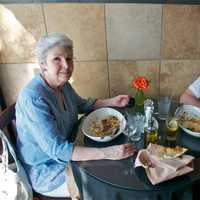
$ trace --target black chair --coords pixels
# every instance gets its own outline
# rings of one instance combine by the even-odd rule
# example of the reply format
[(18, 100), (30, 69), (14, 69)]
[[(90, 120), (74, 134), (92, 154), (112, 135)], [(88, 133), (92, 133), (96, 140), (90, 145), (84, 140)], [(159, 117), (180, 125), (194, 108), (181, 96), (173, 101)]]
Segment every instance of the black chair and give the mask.
[(1, 110), (5, 109), (6, 107), (5, 99), (4, 98), (3, 93), (1, 89), (1, 86), (0, 88), (0, 106)]
[[(16, 132), (15, 123), (15, 103), (9, 106), (0, 113), (0, 129), (4, 131), (11, 140), (12, 144), (13, 142), (14, 146), (16, 146), (17, 130)], [(39, 194), (35, 192), (34, 191), (33, 197), (34, 195), (33, 200), (71, 200), (71, 198), (61, 198), (49, 197)], [(0, 142), (0, 153), (2, 153), (2, 145)]]

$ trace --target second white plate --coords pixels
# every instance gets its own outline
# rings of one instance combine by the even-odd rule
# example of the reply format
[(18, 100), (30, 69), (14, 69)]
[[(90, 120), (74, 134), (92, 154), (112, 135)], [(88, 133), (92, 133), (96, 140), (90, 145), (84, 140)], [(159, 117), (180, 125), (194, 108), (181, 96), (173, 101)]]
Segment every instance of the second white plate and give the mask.
[[(191, 116), (194, 115), (199, 117), (200, 119), (200, 109), (197, 107), (190, 105), (183, 105), (181, 106), (176, 109), (175, 116), (178, 117), (179, 117), (185, 112), (191, 115)], [(196, 137), (200, 137), (200, 132), (196, 132), (192, 131), (189, 129), (185, 127), (181, 124), (178, 125), (187, 133), (191, 135)]]

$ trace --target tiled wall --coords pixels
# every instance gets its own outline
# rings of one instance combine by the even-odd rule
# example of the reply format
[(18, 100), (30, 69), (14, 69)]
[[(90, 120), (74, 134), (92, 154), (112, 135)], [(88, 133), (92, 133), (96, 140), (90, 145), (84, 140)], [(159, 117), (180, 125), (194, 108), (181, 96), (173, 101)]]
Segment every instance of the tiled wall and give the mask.
[(147, 94), (151, 96), (157, 96), (160, 94), (173, 94), (177, 99), (190, 83), (200, 75), (200, 6), (196, 5), (172, 5), (150, 4), (87, 4), (57, 3), (34, 4), (0, 4), (0, 83), (8, 103), (14, 102), (20, 90), (38, 71), (38, 67), (34, 53), (34, 47), (35, 43), (41, 36), (47, 32), (63, 32), (73, 39), (74, 43), (75, 58), (75, 70), (72, 79), (72, 84), (83, 97), (95, 96), (99, 98), (103, 98), (116, 95), (122, 93), (129, 93), (128, 87), (130, 83), (130, 79), (139, 75), (143, 75), (152, 81)]
[[(11, 3), (51, 3), (55, 2), (53, 3), (74, 2), (89, 3), (93, 2), (94, 3), (121, 3), (122, 1), (122, 0), (0, 0), (0, 3), (8, 4)], [(200, 1), (198, 0), (123, 0), (123, 2), (124, 3), (155, 3), (176, 4), (186, 4), (195, 5), (200, 4)]]

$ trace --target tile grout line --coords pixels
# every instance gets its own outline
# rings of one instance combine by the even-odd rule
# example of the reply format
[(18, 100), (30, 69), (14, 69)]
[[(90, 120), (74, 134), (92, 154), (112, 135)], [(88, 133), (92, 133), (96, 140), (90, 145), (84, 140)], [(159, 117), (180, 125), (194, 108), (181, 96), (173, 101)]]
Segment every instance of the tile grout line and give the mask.
[[(128, 62), (143, 61), (156, 61), (156, 60), (160, 61), (162, 59), (137, 59), (135, 60), (108, 60), (111, 62)], [(28, 62), (19, 62), (21, 63), (17, 62), (4, 63), (0, 63), (0, 65), (7, 65), (12, 64), (10, 65), (19, 64), (35, 64), (38, 62), (36, 61), (32, 61)], [(77, 61), (73, 61), (78, 63), (83, 62), (99, 62), (97, 63), (103, 62), (107, 62), (104, 60), (75, 60)], [(188, 61), (192, 59), (165, 59), (163, 60), (172, 61)], [(191, 61), (200, 61), (200, 59), (194, 59)]]
[(161, 92), (161, 70), (162, 56), (162, 52), (163, 40), (163, 36), (164, 32), (163, 34), (164, 29), (163, 20), (163, 5), (161, 5), (161, 31), (160, 46), (160, 58), (159, 73), (159, 87), (158, 96), (160, 96)]
[(44, 3), (39, 4), (41, 5), (43, 18), (44, 22), (45, 30), (47, 35), (47, 29), (46, 20), (44, 8)]
[(111, 96), (110, 85), (110, 74), (109, 67), (108, 52), (108, 47), (107, 34), (107, 30), (106, 15), (106, 3), (104, 3), (104, 19), (105, 31), (105, 35), (106, 49), (106, 53), (107, 67), (107, 72), (108, 86), (108, 93), (109, 97), (111, 97), (110, 94)]

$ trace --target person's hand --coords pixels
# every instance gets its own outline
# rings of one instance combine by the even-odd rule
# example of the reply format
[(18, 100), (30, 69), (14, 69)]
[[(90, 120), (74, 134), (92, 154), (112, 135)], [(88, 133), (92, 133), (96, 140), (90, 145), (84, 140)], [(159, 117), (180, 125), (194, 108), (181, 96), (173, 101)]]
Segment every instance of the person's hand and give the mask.
[(127, 105), (129, 101), (129, 96), (127, 95), (119, 95), (115, 97), (109, 99), (110, 101), (110, 105), (116, 107), (123, 107)]
[(93, 109), (97, 109), (98, 108), (111, 106), (112, 107), (123, 107), (127, 105), (129, 101), (129, 95), (119, 95), (112, 98), (104, 99), (98, 99), (95, 103), (93, 107)]
[(127, 143), (127, 144), (118, 145), (102, 148), (102, 150), (104, 154), (104, 159), (117, 160), (123, 159), (129, 157), (133, 155), (136, 150), (132, 144)]

